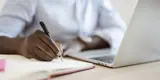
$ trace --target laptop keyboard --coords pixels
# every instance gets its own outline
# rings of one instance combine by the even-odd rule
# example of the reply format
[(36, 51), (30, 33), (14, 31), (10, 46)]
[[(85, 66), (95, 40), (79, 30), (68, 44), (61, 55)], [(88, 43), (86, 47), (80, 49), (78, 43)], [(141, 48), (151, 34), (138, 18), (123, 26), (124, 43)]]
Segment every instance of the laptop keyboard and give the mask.
[(96, 57), (92, 58), (91, 59), (100, 61), (108, 63), (112, 63), (114, 59), (114, 57), (112, 56), (104, 56), (100, 57)]

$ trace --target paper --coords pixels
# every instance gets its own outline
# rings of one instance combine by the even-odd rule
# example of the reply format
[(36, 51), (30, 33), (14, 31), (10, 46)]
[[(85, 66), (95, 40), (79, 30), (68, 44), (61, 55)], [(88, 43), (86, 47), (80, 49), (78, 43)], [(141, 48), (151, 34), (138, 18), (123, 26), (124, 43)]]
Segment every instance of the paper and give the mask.
[(5, 59), (0, 59), (0, 72), (3, 72), (5, 69)]
[[(5, 73), (1, 74), (0, 72), (0, 77), (4, 80), (34, 80), (38, 78), (39, 79), (45, 78), (52, 74), (56, 73), (57, 71), (61, 71), (69, 69), (76, 69), (88, 67), (93, 66), (93, 64), (88, 63), (84, 62), (71, 60), (67, 59), (63, 59), (63, 63), (60, 59), (56, 59), (50, 62), (44, 62), (40, 61), (32, 60), (27, 59), (21, 56), (13, 55), (0, 55), (0, 59), (2, 58), (6, 59), (7, 66), (6, 67)], [(32, 79), (27, 79), (27, 78), (31, 78)]]

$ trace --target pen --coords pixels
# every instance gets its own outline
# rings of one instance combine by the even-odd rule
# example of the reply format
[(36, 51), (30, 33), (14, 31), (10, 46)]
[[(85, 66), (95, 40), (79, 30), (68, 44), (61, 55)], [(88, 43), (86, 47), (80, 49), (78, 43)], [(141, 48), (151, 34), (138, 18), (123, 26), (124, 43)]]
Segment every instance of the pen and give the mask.
[(45, 24), (43, 23), (45, 22), (40, 21), (40, 24), (42, 28), (44, 31), (44, 33), (50, 37), (49, 32)]
[[(45, 34), (49, 36), (50, 38), (49, 32), (46, 26), (43, 21), (41, 21), (39, 22)], [(63, 51), (60, 45), (60, 48), (55, 44), (56, 47), (59, 51), (57, 55), (59, 59), (60, 57), (61, 61), (63, 61), (62, 52)]]

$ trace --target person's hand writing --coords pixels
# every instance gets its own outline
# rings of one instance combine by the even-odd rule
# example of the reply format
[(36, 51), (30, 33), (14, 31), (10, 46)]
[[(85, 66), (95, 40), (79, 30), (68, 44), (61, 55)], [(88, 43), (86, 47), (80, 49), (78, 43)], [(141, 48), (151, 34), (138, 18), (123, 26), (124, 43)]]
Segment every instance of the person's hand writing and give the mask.
[(44, 61), (50, 61), (55, 58), (56, 58), (59, 51), (56, 46), (58, 45), (50, 39), (45, 33), (39, 30), (38, 30), (36, 31), (32, 34), (23, 40), (22, 44), (21, 44), (19, 52), (24, 56), (28, 58), (33, 58)]

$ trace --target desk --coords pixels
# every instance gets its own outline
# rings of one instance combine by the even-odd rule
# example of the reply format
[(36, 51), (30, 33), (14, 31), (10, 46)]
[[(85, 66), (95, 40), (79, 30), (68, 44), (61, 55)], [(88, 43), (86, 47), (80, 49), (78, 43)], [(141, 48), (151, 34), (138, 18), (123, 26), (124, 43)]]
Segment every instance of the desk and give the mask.
[[(155, 62), (143, 64), (131, 66), (119, 68), (114, 69), (101, 66), (96, 65), (96, 68), (89, 70), (76, 73), (63, 76), (53, 78), (52, 80), (160, 80), (160, 61), (156, 62)], [(1, 80), (1, 76), (0, 78)]]
[(72, 74), (59, 77), (52, 79), (55, 80), (160, 80), (160, 60), (159, 62), (155, 62), (143, 64), (137, 65), (126, 67), (114, 69), (104, 67), (100, 66), (97, 65), (95, 69), (90, 70), (77, 73)]

